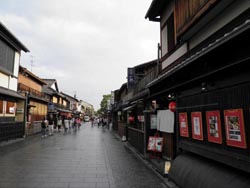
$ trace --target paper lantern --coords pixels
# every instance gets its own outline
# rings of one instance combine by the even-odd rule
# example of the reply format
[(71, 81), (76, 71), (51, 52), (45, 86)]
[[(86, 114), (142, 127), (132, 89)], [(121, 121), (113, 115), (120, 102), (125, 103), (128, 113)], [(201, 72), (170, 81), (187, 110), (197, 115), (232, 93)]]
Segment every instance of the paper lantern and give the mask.
[(130, 121), (128, 122), (134, 122), (134, 117), (133, 116), (129, 116), (128, 120)]
[(173, 101), (169, 103), (169, 110), (173, 112), (177, 111), (176, 110), (176, 102)]

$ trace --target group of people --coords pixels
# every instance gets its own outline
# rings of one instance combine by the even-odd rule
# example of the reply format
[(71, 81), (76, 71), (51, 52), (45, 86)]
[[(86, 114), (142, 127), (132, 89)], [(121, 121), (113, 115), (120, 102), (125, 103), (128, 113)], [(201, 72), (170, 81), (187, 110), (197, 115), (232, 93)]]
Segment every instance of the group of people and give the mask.
[(107, 125), (108, 123), (106, 118), (91, 118), (91, 125), (93, 126), (97, 125), (98, 127), (101, 126), (103, 127)]
[(64, 132), (67, 133), (71, 131), (71, 130), (76, 131), (80, 129), (81, 123), (81, 119), (79, 118), (75, 118), (63, 117), (59, 116), (58, 119), (52, 116), (54, 115), (50, 114), (47, 119), (45, 117), (42, 121), (41, 126), (42, 138), (46, 137), (47, 135), (51, 136), (54, 134), (54, 130), (58, 130), (56, 131), (60, 132), (62, 126), (64, 128)]

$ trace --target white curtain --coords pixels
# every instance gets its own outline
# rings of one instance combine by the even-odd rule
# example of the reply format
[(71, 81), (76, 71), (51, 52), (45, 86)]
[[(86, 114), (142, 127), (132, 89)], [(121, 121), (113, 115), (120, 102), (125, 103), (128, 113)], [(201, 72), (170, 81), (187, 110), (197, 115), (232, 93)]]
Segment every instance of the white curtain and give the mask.
[(157, 113), (157, 129), (160, 131), (168, 133), (174, 133), (174, 113), (169, 110), (158, 110)]

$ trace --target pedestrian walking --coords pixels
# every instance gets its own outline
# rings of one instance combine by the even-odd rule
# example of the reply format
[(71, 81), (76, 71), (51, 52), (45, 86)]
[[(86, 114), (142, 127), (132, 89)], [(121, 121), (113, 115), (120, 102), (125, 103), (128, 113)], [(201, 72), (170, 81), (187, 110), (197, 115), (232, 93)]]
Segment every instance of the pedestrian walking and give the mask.
[(81, 123), (81, 119), (79, 118), (77, 118), (77, 125), (78, 131), (80, 129)]
[(98, 117), (97, 121), (98, 129), (100, 125), (100, 119)]
[(90, 118), (91, 124), (92, 128), (94, 125), (94, 117), (92, 117)]
[(70, 132), (72, 128), (74, 131), (75, 124), (75, 118), (71, 118), (70, 121), (69, 128)]
[(60, 132), (60, 129), (62, 125), (62, 120), (61, 116), (59, 116), (57, 124), (58, 128), (58, 132)]
[(68, 132), (70, 121), (69, 123), (69, 118), (66, 117), (64, 120), (64, 132), (67, 133)]
[(45, 118), (44, 118), (41, 123), (41, 128), (42, 138), (46, 137), (47, 136), (46, 131), (46, 123)]
[(49, 136), (53, 136), (54, 128), (54, 121), (53, 116), (51, 113), (48, 118), (48, 124), (49, 132)]

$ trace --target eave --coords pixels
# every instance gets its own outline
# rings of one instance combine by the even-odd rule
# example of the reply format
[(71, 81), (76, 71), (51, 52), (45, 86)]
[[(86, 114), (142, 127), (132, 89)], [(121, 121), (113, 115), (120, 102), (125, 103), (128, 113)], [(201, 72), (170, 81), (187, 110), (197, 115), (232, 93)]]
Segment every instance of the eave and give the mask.
[(148, 19), (151, 21), (160, 22), (160, 16), (163, 9), (167, 3), (169, 1), (163, 0), (153, 0), (145, 16), (145, 19), (149, 18)]

